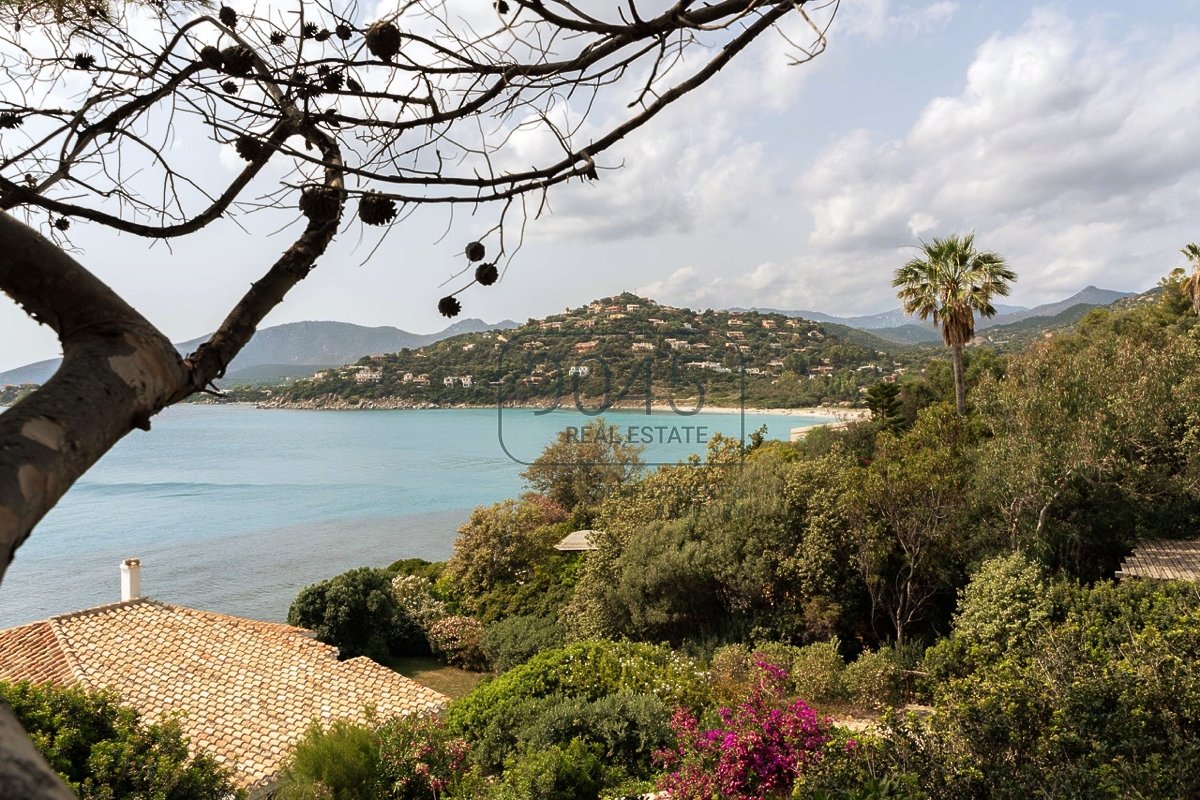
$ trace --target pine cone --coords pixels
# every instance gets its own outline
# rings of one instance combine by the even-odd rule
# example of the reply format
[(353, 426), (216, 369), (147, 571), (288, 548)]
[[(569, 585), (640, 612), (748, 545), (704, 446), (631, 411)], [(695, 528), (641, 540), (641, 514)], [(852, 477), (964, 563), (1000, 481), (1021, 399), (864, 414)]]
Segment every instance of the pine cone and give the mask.
[(235, 45), (221, 51), (224, 72), (235, 77), (242, 77), (248, 75), (253, 67), (253, 52), (247, 47), (240, 45)]
[(329, 222), (335, 219), (339, 211), (339, 204), (336, 192), (323, 186), (311, 185), (303, 188), (299, 202), (299, 207), (302, 212), (312, 223), (321, 224)]
[(96, 66), (96, 60), (94, 56), (86, 53), (81, 53), (74, 56), (73, 61), (73, 66), (77, 69), (89, 71)]
[(391, 198), (385, 197), (375, 192), (369, 192), (362, 197), (359, 204), (359, 217), (367, 225), (384, 225), (391, 222), (397, 215), (396, 203)]
[(221, 22), (230, 28), (234, 28), (236, 25), (238, 20), (238, 16), (235, 10), (227, 6), (221, 6), (218, 16)]
[(371, 25), (367, 31), (365, 39), (368, 51), (383, 61), (390, 62), (400, 50), (401, 38), (399, 30), (392, 22), (379, 21)]
[(221, 70), (223, 65), (221, 51), (213, 45), (207, 45), (202, 48), (199, 55), (202, 62), (207, 66), (215, 70)]
[(480, 285), (487, 286), (493, 285), (498, 279), (499, 275), (498, 269), (494, 263), (483, 263), (476, 268), (475, 275), (475, 279)]
[(438, 311), (444, 316), (450, 318), (457, 316), (461, 311), (461, 304), (454, 296), (446, 296), (441, 299), (438, 304)]
[(485, 247), (481, 242), (473, 241), (466, 246), (465, 250), (465, 254), (468, 260), (472, 262), (480, 261), (485, 257), (486, 251)]
[(235, 150), (241, 158), (247, 161), (254, 161), (260, 158), (266, 152), (266, 148), (259, 140), (247, 135), (243, 135), (238, 137), (235, 143)]

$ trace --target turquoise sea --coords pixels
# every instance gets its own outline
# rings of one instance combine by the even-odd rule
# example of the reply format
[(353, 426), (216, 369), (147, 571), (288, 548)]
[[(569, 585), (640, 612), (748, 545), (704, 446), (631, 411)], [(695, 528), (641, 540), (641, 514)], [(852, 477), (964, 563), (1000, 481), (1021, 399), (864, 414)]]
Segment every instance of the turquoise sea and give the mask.
[[(563, 427), (581, 427), (588, 417), (562, 411), (540, 415), (530, 410), (308, 411), (262, 410), (249, 407), (184, 405), (157, 416), (152, 433), (131, 433), (74, 487), (19, 550), (0, 591), (0, 628), (119, 600), (119, 561), (141, 557), (143, 593), (168, 602), (267, 620), (282, 620), (300, 587), (356, 566), (388, 564), (405, 556), (441, 560), (451, 553), (455, 532), (475, 507), (518, 495), (525, 461), (532, 460)], [(766, 424), (769, 438), (787, 439), (790, 429), (828, 421), (817, 417), (703, 412), (693, 416), (623, 412), (605, 413), (606, 420), (646, 442), (645, 460), (670, 463), (705, 450), (702, 441), (718, 431), (739, 438)]]

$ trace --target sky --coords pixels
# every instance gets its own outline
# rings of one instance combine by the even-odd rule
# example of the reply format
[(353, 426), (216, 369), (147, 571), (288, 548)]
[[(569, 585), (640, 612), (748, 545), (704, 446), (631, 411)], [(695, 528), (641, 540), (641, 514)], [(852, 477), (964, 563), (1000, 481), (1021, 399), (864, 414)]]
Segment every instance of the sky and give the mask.
[[(787, 67), (788, 43), (773, 34), (759, 41), (705, 87), (689, 95), (600, 161), (601, 180), (552, 189), (549, 211), (526, 225), (523, 245), (496, 285), (463, 293), (463, 317), (526, 320), (624, 291), (640, 292), (664, 303), (694, 307), (754, 306), (860, 315), (896, 306), (889, 278), (921, 238), (974, 230), (979, 246), (1001, 253), (1018, 275), (1009, 303), (1028, 306), (1061, 299), (1088, 285), (1142, 291), (1183, 262), (1179, 248), (1200, 238), (1200, 0), (1163, 0), (1153, 3), (845, 0), (829, 31), (827, 50), (810, 64)], [(82, 223), (71, 230), (74, 254), (177, 342), (210, 332), (295, 233), (266, 213), (222, 221), (169, 247)], [(449, 323), (435, 311), (446, 281), (463, 266), (462, 246), (494, 225), (495, 214), (460, 212), (452, 219), (440, 208), (420, 211), (378, 244), (352, 225), (265, 324), (321, 318), (430, 333)], [(56, 339), (0, 295), (0, 371), (59, 354)], [(535, 158), (546, 143), (517, 136), (508, 154), (518, 163)], [(172, 149), (201, 148), (184, 137)]]

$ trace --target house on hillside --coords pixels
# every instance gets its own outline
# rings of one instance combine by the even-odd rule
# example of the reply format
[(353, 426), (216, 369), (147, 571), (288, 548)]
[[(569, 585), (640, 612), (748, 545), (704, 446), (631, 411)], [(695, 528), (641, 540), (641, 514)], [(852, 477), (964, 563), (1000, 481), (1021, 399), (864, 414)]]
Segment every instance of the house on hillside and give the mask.
[(377, 383), (381, 380), (382, 374), (382, 368), (360, 367), (353, 376), (357, 383)]
[(401, 715), (442, 713), (448, 698), (362, 656), (339, 662), (337, 648), (318, 642), (310, 631), (280, 623), (265, 622), (178, 606), (140, 596), (140, 561), (131, 558), (122, 564), (122, 601), (0, 631), (0, 680), (43, 683), (94, 690), (110, 688), (150, 724), (178, 714), (181, 728), (194, 745), (231, 770), (236, 784), (255, 798), (267, 797), (292, 749), (315, 719), (325, 726), (338, 719), (366, 721), (365, 711), (372, 707), (379, 720)]

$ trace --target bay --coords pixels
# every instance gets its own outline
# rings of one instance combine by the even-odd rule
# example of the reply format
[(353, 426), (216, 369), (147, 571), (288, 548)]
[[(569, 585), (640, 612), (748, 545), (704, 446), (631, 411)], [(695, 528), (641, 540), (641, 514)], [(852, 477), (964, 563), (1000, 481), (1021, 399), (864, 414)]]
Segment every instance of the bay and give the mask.
[[(560, 410), (546, 415), (527, 410), (467, 409), (374, 411), (311, 411), (261, 410), (244, 406), (181, 405), (157, 416), (152, 433), (131, 433), (75, 485), (20, 548), (0, 590), (0, 628), (119, 600), (119, 561), (141, 557), (143, 593), (166, 602), (265, 620), (284, 620), (291, 601), (301, 587), (357, 566), (384, 566), (400, 558), (444, 559), (451, 555), (455, 533), (474, 507), (517, 496), (524, 486), (519, 472), (565, 427), (582, 427), (589, 417)], [(702, 412), (693, 416), (610, 410), (603, 418), (628, 435), (630, 427), (646, 446), (643, 458), (651, 463), (671, 463), (706, 450), (703, 441), (718, 432), (740, 438), (766, 424), (768, 438), (787, 439), (790, 429), (830, 421), (826, 417)]]

